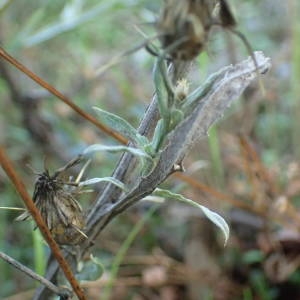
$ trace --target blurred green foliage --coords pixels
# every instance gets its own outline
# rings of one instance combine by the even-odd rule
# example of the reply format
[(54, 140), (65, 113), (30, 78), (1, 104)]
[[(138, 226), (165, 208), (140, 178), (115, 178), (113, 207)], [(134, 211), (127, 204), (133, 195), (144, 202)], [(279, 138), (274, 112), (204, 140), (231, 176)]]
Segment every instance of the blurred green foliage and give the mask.
[[(149, 35), (154, 32), (153, 23), (158, 13), (161, 1), (131, 0), (38, 0), (34, 1), (12, 0), (5, 7), (0, 6), (0, 44), (15, 57), (52, 85), (69, 96), (82, 108), (92, 113), (91, 107), (95, 105), (118, 114), (136, 127), (153, 93), (152, 72), (153, 58), (143, 49), (128, 57), (98, 78), (93, 77), (94, 71), (115, 55), (143, 41), (143, 37), (134, 29), (136, 25)], [(236, 155), (226, 140), (229, 134), (244, 132), (258, 145), (262, 160), (270, 168), (284, 169), (288, 164), (299, 160), (300, 150), (299, 135), (300, 127), (299, 119), (300, 22), (299, 5), (296, 1), (263, 0), (234, 0), (229, 2), (234, 8), (240, 30), (246, 35), (254, 49), (262, 50), (272, 58), (273, 68), (264, 81), (267, 93), (263, 99), (255, 87), (251, 87), (229, 114), (216, 128), (209, 147), (205, 140), (192, 155), (194, 160), (210, 161), (213, 167), (197, 170), (197, 178), (213, 186), (220, 186), (229, 194), (233, 179), (246, 177), (228, 168), (227, 155), (231, 150)], [(92, 143), (117, 144), (113, 140), (97, 130), (87, 123), (52, 96), (46, 94), (39, 103), (38, 113), (51, 125), (54, 139), (52, 147), (59, 143), (58, 151), (61, 155), (48, 150), (52, 148), (35, 140), (23, 123), (24, 113), (21, 107), (11, 99), (9, 87), (4, 79), (0, 77), (0, 140), (13, 160), (29, 191), (33, 191), (34, 175), (28, 168), (27, 163), (39, 171), (43, 170), (45, 157), (51, 171), (64, 164), (65, 156), (72, 157)], [(16, 212), (0, 210), (0, 250), (41, 273), (47, 251), (46, 245), (32, 241), (32, 223), (15, 223)], [(248, 54), (240, 40), (216, 30), (207, 46), (207, 55), (201, 55), (190, 77), (192, 87), (199, 84), (199, 78), (203, 81), (207, 74)], [(243, 290), (243, 299), (277, 299), (279, 293), (274, 284), (269, 281), (261, 265), (265, 257), (257, 248), (244, 253), (234, 254), (229, 258), (219, 257), (232, 267), (238, 260), (241, 267), (252, 265)], [(165, 227), (182, 250), (184, 246), (185, 235), (188, 230), (187, 222), (158, 212), (151, 220), (145, 231), (135, 242), (136, 251), (150, 253), (152, 249), (160, 246), (159, 238)], [(109, 268), (116, 252), (136, 222), (135, 216), (141, 216), (145, 207), (133, 209), (129, 217), (122, 216), (112, 222), (108, 234), (101, 239), (115, 246), (106, 248), (96, 247), (96, 253)], [(1, 298), (35, 287), (34, 282), (0, 260)], [(111, 154), (98, 154), (88, 173), (89, 177), (110, 176), (119, 156)], [(22, 207), (21, 201), (5, 174), (0, 170), (1, 206)], [(24, 75), (10, 67), (9, 69), (21, 94), (30, 95), (42, 90)], [(299, 284), (299, 270), (290, 277), (291, 284)], [(93, 199), (94, 194), (81, 201), (86, 208)], [(288, 185), (288, 180), (283, 176), (277, 180), (279, 185)], [(200, 201), (206, 201), (205, 196), (196, 194)], [(222, 204), (217, 204), (218, 209), (223, 209)], [(187, 166), (193, 164), (188, 160)]]

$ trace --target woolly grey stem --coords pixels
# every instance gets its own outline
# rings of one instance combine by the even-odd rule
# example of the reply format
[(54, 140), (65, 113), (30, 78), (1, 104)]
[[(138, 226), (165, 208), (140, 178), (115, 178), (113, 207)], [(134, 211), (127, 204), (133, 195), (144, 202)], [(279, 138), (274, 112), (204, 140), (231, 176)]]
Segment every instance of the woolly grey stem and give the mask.
[(70, 296), (72, 292), (64, 288), (63, 289), (58, 287), (48, 280), (41, 276), (37, 274), (33, 271), (19, 262), (4, 253), (0, 251), (0, 257), (11, 265), (13, 266), (30, 277), (38, 281), (45, 286), (54, 293), (58, 295), (65, 298)]

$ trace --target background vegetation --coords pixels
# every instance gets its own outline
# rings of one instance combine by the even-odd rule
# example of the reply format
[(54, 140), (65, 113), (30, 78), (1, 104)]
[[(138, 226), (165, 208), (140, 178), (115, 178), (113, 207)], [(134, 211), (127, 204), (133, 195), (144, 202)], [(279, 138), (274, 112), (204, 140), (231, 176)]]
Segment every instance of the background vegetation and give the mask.
[[(185, 168), (192, 179), (188, 183), (172, 177), (164, 184), (175, 191), (179, 191), (222, 214), (230, 224), (232, 232), (228, 246), (223, 250), (222, 239), (210, 224), (192, 209), (178, 204), (163, 204), (149, 216), (144, 226), (134, 235), (132, 244), (125, 239), (149, 210), (150, 205), (140, 204), (120, 216), (109, 225), (97, 241), (93, 253), (105, 267), (104, 276), (87, 284), (89, 299), (100, 299), (100, 294), (117, 299), (300, 299), (300, 263), (299, 207), (300, 183), (300, 145), (298, 136), (300, 131), (300, 24), (298, 0), (252, 0), (238, 1), (230, 1), (239, 24), (239, 28), (247, 37), (255, 50), (262, 50), (272, 58), (272, 68), (264, 80), (266, 94), (262, 96), (257, 84), (252, 85), (221, 122), (211, 130), (209, 138), (198, 143), (185, 161)], [(152, 96), (153, 86), (151, 74), (154, 59), (143, 49), (127, 57), (119, 64), (97, 77), (94, 72), (115, 55), (143, 41), (137, 27), (148, 34), (154, 32), (153, 23), (159, 11), (160, 1), (114, 0), (54, 0), (50, 1), (2, 0), (0, 4), (0, 40), (3, 47), (32, 70), (59, 90), (68, 95), (82, 108), (91, 112), (94, 105), (120, 115), (136, 126)], [(27, 164), (39, 171), (43, 170), (45, 162), (50, 170), (54, 170), (92, 143), (112, 144), (116, 142), (82, 119), (62, 103), (47, 93), (25, 76), (1, 60), (0, 95), (0, 140), (17, 166), (29, 191), (33, 191), (34, 175)], [(48, 250), (31, 224), (14, 222), (17, 212), (0, 210), (0, 249), (42, 275)], [(248, 55), (241, 42), (229, 34), (216, 29), (210, 37), (206, 53), (202, 54), (193, 65), (189, 80), (192, 88), (199, 85), (212, 71)], [(0, 260), (0, 298), (30, 299), (36, 283)], [(89, 177), (110, 176), (119, 156), (111, 154), (102, 154), (97, 156), (88, 172)], [(22, 202), (4, 173), (0, 170), (1, 206), (20, 207)], [(115, 287), (112, 291), (108, 289), (107, 277), (112, 268), (116, 274)], [(94, 195), (81, 198), (82, 207), (87, 207)]]

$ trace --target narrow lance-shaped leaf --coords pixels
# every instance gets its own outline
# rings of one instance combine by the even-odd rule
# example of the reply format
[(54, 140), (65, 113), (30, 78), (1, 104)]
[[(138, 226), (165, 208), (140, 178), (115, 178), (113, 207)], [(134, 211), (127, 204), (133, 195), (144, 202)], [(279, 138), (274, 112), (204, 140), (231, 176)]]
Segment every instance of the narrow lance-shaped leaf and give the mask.
[(167, 198), (172, 198), (179, 201), (186, 203), (193, 206), (197, 208), (200, 208), (207, 218), (213, 222), (214, 224), (220, 228), (223, 234), (225, 239), (224, 246), (226, 245), (229, 237), (230, 231), (229, 227), (225, 220), (218, 214), (212, 211), (206, 207), (199, 204), (179, 194), (171, 192), (167, 190), (161, 189), (156, 189), (153, 193), (154, 195)]
[(160, 113), (162, 117), (166, 122), (169, 117), (168, 98), (168, 93), (166, 89), (164, 80), (163, 79), (161, 69), (159, 64), (161, 63), (159, 59), (158, 59), (155, 64), (153, 73), (154, 77), (155, 90), (156, 92), (157, 100)]
[(1, 206), (0, 209), (7, 210), (13, 210), (20, 211), (24, 211), (27, 209), (23, 208), (11, 207)]
[(152, 159), (150, 155), (139, 149), (131, 147), (123, 146), (107, 146), (98, 144), (94, 144), (86, 148), (83, 152), (84, 155), (95, 152), (101, 151), (105, 151), (113, 153), (124, 152), (128, 152), (138, 157), (142, 158), (146, 158), (150, 160)]
[(156, 152), (160, 149), (162, 143), (165, 136), (165, 125), (163, 120), (161, 119), (160, 119), (157, 124), (154, 131), (153, 138), (151, 144), (153, 151)]
[[(142, 169), (144, 169), (146, 165), (148, 169), (149, 168), (150, 168), (154, 165), (154, 161), (152, 157), (144, 151), (140, 149), (135, 148), (126, 146), (106, 146), (98, 144), (95, 144), (90, 146), (83, 151), (83, 155), (87, 155), (87, 154), (100, 151), (105, 151), (113, 153), (123, 152), (127, 152), (132, 154), (140, 159)], [(149, 145), (145, 145), (144, 149), (147, 149), (145, 148)]]
[(148, 139), (145, 137), (140, 135), (135, 128), (122, 118), (116, 115), (96, 107), (93, 107), (94, 109), (100, 117), (102, 122), (104, 123), (109, 127), (113, 129), (133, 142), (142, 148), (145, 144), (149, 143)]
[(112, 177), (104, 177), (100, 178), (93, 178), (83, 181), (79, 183), (79, 186), (85, 186), (95, 184), (101, 182), (109, 182), (117, 186), (121, 189), (125, 191), (127, 190), (126, 186), (120, 181)]

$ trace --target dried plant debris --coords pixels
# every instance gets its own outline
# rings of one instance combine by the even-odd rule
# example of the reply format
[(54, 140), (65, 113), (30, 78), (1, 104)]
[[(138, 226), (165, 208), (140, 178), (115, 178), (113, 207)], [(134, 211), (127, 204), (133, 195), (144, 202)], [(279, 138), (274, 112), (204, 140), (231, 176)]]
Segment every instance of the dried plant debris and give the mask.
[(169, 55), (171, 59), (184, 60), (191, 60), (201, 53), (205, 48), (211, 28), (215, 25), (231, 30), (241, 38), (249, 51), (249, 44), (244, 36), (239, 32), (235, 31), (236, 21), (226, 0), (187, 0), (183, 1), (171, 0), (165, 0), (163, 8), (157, 23), (157, 29), (161, 37), (160, 39), (165, 52)]
[[(84, 232), (85, 228), (85, 218), (80, 205), (75, 198), (76, 195), (79, 191), (76, 181), (72, 182), (65, 182), (62, 177), (66, 170), (79, 163), (80, 158), (76, 158), (68, 163), (67, 165), (59, 169), (52, 175), (46, 170), (38, 175), (35, 185), (33, 196), (33, 200), (40, 213), (56, 242), (61, 245), (77, 245), (84, 241), (87, 237)], [(22, 221), (28, 219), (31, 214), (27, 211), (15, 219), (18, 221)]]

